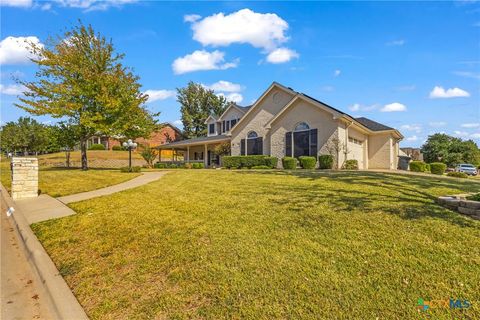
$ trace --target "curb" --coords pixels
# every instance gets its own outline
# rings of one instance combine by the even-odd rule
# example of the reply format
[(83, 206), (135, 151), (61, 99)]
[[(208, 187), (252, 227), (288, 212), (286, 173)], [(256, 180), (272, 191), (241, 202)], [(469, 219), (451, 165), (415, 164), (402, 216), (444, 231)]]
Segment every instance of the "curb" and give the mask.
[(47, 294), (46, 298), (48, 306), (57, 319), (88, 319), (87, 315), (55, 266), (53, 262), (31, 229), (23, 214), (13, 201), (4, 186), (0, 183), (1, 193), (1, 201), (5, 203), (7, 208), (14, 207), (15, 211), (11, 216), (15, 231), (25, 255), (31, 266), (37, 279), (37, 283), (42, 284)]

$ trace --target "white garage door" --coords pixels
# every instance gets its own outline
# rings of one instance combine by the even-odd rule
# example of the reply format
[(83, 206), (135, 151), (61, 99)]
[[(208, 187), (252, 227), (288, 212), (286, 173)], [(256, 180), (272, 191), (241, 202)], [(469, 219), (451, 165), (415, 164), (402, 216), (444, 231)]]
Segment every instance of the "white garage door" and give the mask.
[(348, 152), (349, 150), (347, 157), (349, 159), (354, 159), (358, 161), (359, 170), (360, 169), (364, 169), (364, 142), (354, 138), (350, 137), (349, 136), (348, 147)]

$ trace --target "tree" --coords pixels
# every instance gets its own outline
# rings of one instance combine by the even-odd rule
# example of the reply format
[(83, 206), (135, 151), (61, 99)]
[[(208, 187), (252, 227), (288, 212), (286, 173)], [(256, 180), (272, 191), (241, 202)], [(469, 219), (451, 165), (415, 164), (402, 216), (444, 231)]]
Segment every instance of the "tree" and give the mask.
[(148, 167), (151, 168), (153, 167), (153, 163), (155, 160), (157, 156), (157, 151), (149, 146), (148, 145), (144, 145), (141, 152), (141, 155), (146, 162)]
[(71, 151), (73, 151), (79, 140), (79, 128), (77, 125), (73, 125), (68, 123), (60, 123), (59, 125), (52, 128), (53, 132), (53, 136), (56, 144), (59, 148), (65, 152), (66, 162), (66, 167), (70, 169), (70, 159)]
[(47, 150), (49, 146), (49, 127), (46, 126), (29, 117), (20, 117), (17, 122), (8, 122), (2, 127), (1, 142), (1, 148), (5, 151), (12, 151), (15, 153), (18, 151), (23, 151), (24, 155), (28, 155), (30, 153), (38, 154)]
[(437, 133), (429, 136), (425, 144), (421, 147), (424, 159), (427, 163), (436, 162), (442, 162), (446, 164), (450, 167), (452, 167), (462, 162), (472, 163), (476, 165), (480, 164), (480, 151), (475, 142), (471, 140), (463, 141), (461, 139), (444, 134)]
[(223, 142), (225, 143), (221, 143), (215, 146), (214, 151), (215, 154), (219, 156), (230, 155), (231, 153), (231, 143), (229, 142)]
[(207, 126), (205, 122), (209, 115), (221, 115), (232, 102), (228, 102), (224, 96), (217, 96), (214, 91), (206, 88), (200, 84), (189, 82), (186, 88), (177, 88), (177, 100), (181, 105), (182, 122), (184, 129), (184, 136), (187, 138), (192, 138), (207, 135)]
[(330, 139), (329, 139), (325, 147), (326, 147), (327, 152), (333, 157), (335, 163), (333, 167), (338, 168), (340, 167), (339, 160), (340, 154), (343, 153), (345, 161), (349, 152), (345, 143), (343, 143), (338, 137), (334, 137)]
[(95, 32), (91, 26), (86, 27), (80, 22), (78, 26), (58, 37), (49, 39), (45, 48), (34, 43), (28, 44), (34, 58), (30, 59), (39, 67), (36, 73), (36, 81), (30, 82), (16, 80), (20, 84), (24, 85), (27, 89), (17, 106), (35, 115), (50, 115), (55, 118), (61, 118), (73, 125), (77, 126), (82, 158), (82, 169), (88, 169), (87, 152), (87, 141), (90, 137), (99, 132), (106, 135), (126, 136), (130, 138), (148, 136), (153, 129), (155, 124), (153, 117), (159, 114), (149, 114), (144, 105), (149, 96), (140, 92), (139, 77), (134, 75), (129, 68), (123, 66), (121, 61), (125, 55), (116, 53), (113, 44), (100, 34)]

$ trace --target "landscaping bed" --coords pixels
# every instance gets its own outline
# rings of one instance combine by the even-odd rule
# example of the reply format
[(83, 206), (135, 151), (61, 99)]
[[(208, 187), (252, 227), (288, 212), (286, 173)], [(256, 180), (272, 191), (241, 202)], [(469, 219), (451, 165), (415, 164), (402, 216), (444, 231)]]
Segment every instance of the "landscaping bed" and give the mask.
[(91, 319), (193, 319), (415, 319), (421, 316), (416, 306), (418, 300), (467, 299), (472, 303), (469, 309), (431, 308), (425, 314), (433, 319), (480, 318), (480, 223), (439, 206), (434, 200), (441, 195), (475, 192), (480, 186), (477, 182), (442, 178), (365, 172), (178, 170), (151, 184), (112, 195), (72, 204), (77, 215), (33, 225), (33, 229)]

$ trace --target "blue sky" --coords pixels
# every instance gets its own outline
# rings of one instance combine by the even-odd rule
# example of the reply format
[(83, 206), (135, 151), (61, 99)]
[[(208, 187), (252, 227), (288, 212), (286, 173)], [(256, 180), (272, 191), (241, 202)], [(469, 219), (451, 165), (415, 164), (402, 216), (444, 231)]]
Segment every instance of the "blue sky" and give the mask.
[[(12, 75), (25, 79), (32, 79), (36, 67), (28, 63), (22, 40), (26, 37), (44, 43), (50, 35), (60, 34), (80, 20), (113, 40), (118, 51), (126, 54), (124, 62), (140, 76), (144, 91), (150, 93), (149, 109), (161, 113), (160, 120), (175, 123), (180, 119), (179, 106), (175, 99), (174, 90), (187, 84), (190, 80), (204, 84), (242, 105), (249, 105), (275, 80), (355, 116), (364, 116), (398, 129), (406, 136), (401, 146), (420, 146), (430, 133), (443, 132), (480, 143), (480, 3), (474, 1), (440, 2), (237, 2), (164, 2), (125, 0), (98, 1), (92, 0), (63, 0), (38, 2), (34, 0), (2, 0), (0, 52), (1, 82), (1, 108), (2, 124), (27, 114), (13, 106), (20, 88), (12, 81)], [(38, 119), (47, 122), (53, 120), (45, 116)]]

